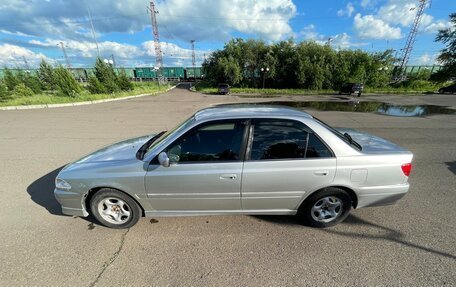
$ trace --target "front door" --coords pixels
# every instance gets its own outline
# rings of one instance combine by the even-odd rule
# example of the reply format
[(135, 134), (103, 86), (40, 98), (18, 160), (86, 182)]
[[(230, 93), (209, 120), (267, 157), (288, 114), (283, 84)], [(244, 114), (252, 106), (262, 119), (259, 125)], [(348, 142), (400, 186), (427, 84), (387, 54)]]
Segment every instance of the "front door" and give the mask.
[(186, 211), (190, 212), (230, 211), (241, 209), (240, 199), (243, 159), (243, 144), (245, 125), (241, 120), (229, 120), (227, 121), (214, 121), (202, 124), (190, 130), (176, 140), (164, 150), (168, 155), (172, 164), (168, 167), (164, 167), (153, 161), (149, 166), (145, 181), (146, 189), (152, 206), (156, 211), (173, 212), (181, 212)]
[(257, 119), (252, 122), (247, 156), (244, 164), (241, 194), (242, 206), (244, 210), (256, 211), (266, 213), (293, 213), (300, 203), (302, 198), (315, 190), (329, 185), (334, 179), (336, 168), (336, 159), (326, 146), (308, 127), (301, 122), (289, 120), (275, 119)]

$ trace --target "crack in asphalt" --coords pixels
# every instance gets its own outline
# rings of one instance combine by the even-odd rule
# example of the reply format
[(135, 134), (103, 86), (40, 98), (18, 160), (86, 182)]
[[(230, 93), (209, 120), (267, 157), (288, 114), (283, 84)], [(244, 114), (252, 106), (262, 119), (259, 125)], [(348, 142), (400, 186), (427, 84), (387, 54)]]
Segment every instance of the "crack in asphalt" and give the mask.
[(131, 229), (126, 229), (128, 230), (124, 233), (122, 235), (119, 247), (115, 253), (104, 263), (102, 269), (98, 274), (94, 281), (88, 286), (91, 287), (92, 287), (96, 285), (101, 277), (109, 266), (115, 261), (119, 254), (122, 250), (124, 245), (126, 235), (127, 235), (130, 230)]

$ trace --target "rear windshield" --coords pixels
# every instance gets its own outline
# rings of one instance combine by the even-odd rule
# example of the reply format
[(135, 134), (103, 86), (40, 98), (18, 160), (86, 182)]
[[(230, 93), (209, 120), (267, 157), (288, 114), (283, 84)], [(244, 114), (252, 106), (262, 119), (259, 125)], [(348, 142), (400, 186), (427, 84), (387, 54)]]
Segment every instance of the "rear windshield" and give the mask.
[(313, 117), (316, 121), (333, 133), (335, 135), (345, 142), (349, 145), (356, 149), (356, 150), (361, 151), (362, 149), (361, 145), (352, 139), (352, 142), (343, 134), (327, 124), (317, 118)]
[(219, 85), (219, 88), (228, 88), (228, 85), (224, 84), (226, 85)]

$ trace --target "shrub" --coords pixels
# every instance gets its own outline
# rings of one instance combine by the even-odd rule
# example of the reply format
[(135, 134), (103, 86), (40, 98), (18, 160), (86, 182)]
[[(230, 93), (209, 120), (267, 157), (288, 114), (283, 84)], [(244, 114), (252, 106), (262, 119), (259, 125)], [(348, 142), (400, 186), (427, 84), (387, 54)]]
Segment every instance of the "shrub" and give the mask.
[(80, 86), (74, 78), (72, 74), (65, 68), (61, 66), (58, 66), (54, 71), (54, 78), (55, 84), (57, 88), (59, 97), (60, 96), (72, 97), (76, 97), (82, 90), (81, 86)]
[(20, 79), (14, 75), (12, 71), (7, 68), (5, 68), (4, 71), (4, 75), (3, 80), (7, 87), (10, 91), (14, 90), (15, 87), (21, 83)]
[(42, 90), (42, 86), (40, 82), (38, 77), (29, 73), (28, 73), (24, 75), (23, 74), (21, 81), (28, 87), (36, 94), (40, 93)]
[(1, 81), (0, 84), (0, 102), (3, 101), (5, 101), (11, 98), (12, 98), (12, 96), (10, 92), (9, 92), (7, 87), (6, 84)]
[(55, 85), (54, 74), (54, 70), (50, 64), (48, 63), (43, 59), (40, 64), (40, 66), (38, 72), (39, 81), (44, 89), (49, 90), (54, 89)]
[(14, 97), (30, 97), (34, 95), (34, 94), (33, 90), (28, 87), (23, 83), (19, 83), (13, 90), (13, 93)]
[(129, 91), (134, 89), (133, 85), (128, 77), (125, 72), (126, 71), (121, 71), (117, 77), (117, 84), (120, 89), (124, 91)]
[(89, 83), (87, 87), (88, 91), (93, 94), (99, 94), (106, 93), (106, 89), (100, 81), (94, 76), (90, 76), (89, 79)]
[(118, 91), (119, 91), (119, 88), (116, 82), (117, 82), (117, 78), (111, 65), (108, 64), (103, 62), (99, 57), (96, 61), (95, 66), (95, 75), (98, 80), (105, 88), (106, 92), (111, 93)]

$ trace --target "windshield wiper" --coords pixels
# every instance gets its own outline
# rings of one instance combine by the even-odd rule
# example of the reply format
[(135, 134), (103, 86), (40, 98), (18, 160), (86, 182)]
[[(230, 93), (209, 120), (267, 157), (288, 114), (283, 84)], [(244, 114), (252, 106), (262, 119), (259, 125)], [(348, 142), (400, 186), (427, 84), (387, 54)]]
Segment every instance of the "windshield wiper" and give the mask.
[(147, 150), (151, 145), (154, 141), (161, 137), (166, 131), (162, 131), (151, 138), (144, 144), (141, 147), (137, 152), (136, 154), (136, 158), (140, 160), (142, 160), (143, 159), (145, 154)]
[(350, 134), (346, 133), (344, 133), (344, 137), (347, 138), (348, 142), (349, 140), (350, 145), (353, 145), (356, 146), (361, 152), (362, 148), (362, 147), (358, 142), (354, 141)]

